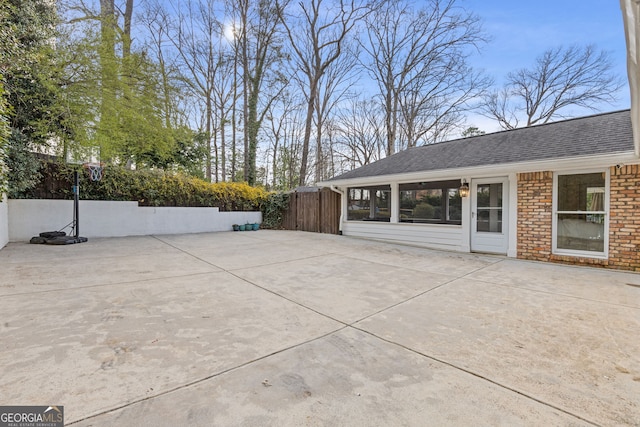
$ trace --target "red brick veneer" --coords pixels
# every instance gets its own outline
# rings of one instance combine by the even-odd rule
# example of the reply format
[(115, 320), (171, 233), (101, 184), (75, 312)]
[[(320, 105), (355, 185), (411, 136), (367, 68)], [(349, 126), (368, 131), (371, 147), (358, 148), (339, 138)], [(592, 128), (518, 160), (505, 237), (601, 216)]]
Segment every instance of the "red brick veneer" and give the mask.
[(547, 171), (518, 174), (518, 187), (517, 254), (518, 258), (524, 259), (606, 267), (619, 269), (640, 271), (640, 164), (610, 168), (609, 254), (608, 260), (552, 254), (552, 222), (553, 172)]

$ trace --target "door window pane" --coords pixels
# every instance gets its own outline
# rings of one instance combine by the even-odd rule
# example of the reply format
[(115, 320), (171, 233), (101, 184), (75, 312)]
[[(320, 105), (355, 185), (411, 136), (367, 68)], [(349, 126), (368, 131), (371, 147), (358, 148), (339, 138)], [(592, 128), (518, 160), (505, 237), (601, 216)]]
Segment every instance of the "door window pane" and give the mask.
[(495, 183), (493, 184), (479, 184), (477, 188), (476, 200), (477, 206), (476, 231), (480, 232), (491, 232), (502, 233), (502, 195), (503, 187), (502, 183)]

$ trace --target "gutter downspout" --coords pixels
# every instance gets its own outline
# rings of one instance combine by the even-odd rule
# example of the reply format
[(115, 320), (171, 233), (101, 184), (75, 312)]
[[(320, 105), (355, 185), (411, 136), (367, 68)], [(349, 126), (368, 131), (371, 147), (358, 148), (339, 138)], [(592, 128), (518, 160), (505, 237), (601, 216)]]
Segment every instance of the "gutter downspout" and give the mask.
[(344, 195), (345, 197), (344, 191), (341, 190), (337, 187), (333, 185), (330, 185), (330, 189), (335, 192), (341, 195), (340, 217), (339, 220), (339, 235), (342, 235), (342, 228), (344, 211), (343, 207), (344, 203)]
[(634, 139), (635, 151), (636, 156), (640, 158), (640, 54), (640, 0), (620, 0), (620, 5), (622, 10), (625, 33), (627, 52), (627, 71), (629, 83), (631, 99), (631, 116)]

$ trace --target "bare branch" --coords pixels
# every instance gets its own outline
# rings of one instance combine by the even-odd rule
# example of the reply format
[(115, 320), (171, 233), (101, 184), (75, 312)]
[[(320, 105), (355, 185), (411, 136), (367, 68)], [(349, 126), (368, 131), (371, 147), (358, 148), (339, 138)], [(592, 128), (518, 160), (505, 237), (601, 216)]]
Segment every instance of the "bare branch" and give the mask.
[(481, 95), (490, 83), (489, 79), (471, 71), (466, 62), (471, 49), (480, 46), (486, 39), (481, 29), (479, 18), (456, 6), (455, 0), (431, 0), (420, 9), (414, 10), (406, 3), (395, 0), (388, 0), (386, 7), (378, 9), (367, 21), (367, 40), (362, 41), (362, 47), (368, 55), (368, 61), (362, 63), (377, 84), (385, 118), (387, 156), (405, 148), (442, 139), (462, 120), (462, 113), (474, 97)]
[(565, 112), (568, 107), (579, 107), (597, 111), (602, 103), (614, 103), (617, 98), (617, 93), (623, 85), (623, 80), (612, 72), (613, 64), (609, 53), (605, 51), (597, 51), (594, 45), (579, 46), (573, 45), (566, 48), (558, 47), (546, 51), (537, 58), (533, 67), (516, 70), (508, 74), (504, 89), (499, 93), (494, 93), (485, 98), (484, 115), (496, 119), (502, 128), (511, 129), (518, 126), (519, 118), (523, 118), (527, 126), (548, 122), (556, 118), (566, 118)]

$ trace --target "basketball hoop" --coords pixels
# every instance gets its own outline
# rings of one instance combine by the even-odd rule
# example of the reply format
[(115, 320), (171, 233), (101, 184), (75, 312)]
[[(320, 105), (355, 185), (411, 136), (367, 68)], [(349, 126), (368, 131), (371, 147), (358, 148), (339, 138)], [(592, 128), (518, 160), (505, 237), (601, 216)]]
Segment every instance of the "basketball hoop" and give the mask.
[(90, 162), (88, 163), (84, 163), (83, 166), (88, 172), (90, 180), (96, 182), (101, 180), (103, 176), (104, 170), (104, 163), (100, 162)]

